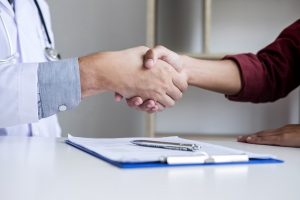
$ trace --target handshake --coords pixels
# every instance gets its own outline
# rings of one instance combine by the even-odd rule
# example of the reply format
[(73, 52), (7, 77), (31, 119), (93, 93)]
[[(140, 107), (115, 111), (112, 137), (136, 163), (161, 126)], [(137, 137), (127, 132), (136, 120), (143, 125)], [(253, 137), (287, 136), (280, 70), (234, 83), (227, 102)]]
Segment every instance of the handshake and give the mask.
[(188, 88), (188, 77), (183, 67), (182, 57), (162, 46), (158, 46), (152, 49), (142, 46), (125, 50), (112, 52), (101, 52), (79, 58), (81, 90), (82, 98), (104, 92), (115, 92), (115, 100), (120, 102), (123, 97), (126, 98), (127, 104), (131, 107), (151, 113), (156, 112), (175, 105), (175, 102), (181, 98), (183, 93)]

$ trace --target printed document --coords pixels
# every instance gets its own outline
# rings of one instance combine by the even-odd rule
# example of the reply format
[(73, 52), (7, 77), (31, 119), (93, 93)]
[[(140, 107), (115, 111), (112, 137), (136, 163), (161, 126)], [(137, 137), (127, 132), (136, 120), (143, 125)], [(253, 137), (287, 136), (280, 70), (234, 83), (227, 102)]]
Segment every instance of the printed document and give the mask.
[[(80, 146), (113, 161), (122, 162), (132, 163), (147, 162), (153, 162), (160, 161), (162, 157), (177, 156), (190, 156), (203, 155), (203, 152), (211, 156), (224, 155), (242, 155), (247, 154), (251, 158), (265, 159), (270, 158), (274, 158), (274, 156), (266, 155), (256, 154), (222, 146), (207, 143), (196, 141), (184, 139), (176, 136), (172, 137), (152, 138), (111, 138), (107, 139), (89, 138), (75, 137), (71, 135), (68, 135), (68, 140), (75, 144)], [(144, 147), (133, 144), (130, 142), (138, 139), (164, 141), (164, 142), (185, 143), (196, 144), (201, 147), (199, 151), (192, 152), (190, 151), (173, 150), (158, 148), (148, 147)]]

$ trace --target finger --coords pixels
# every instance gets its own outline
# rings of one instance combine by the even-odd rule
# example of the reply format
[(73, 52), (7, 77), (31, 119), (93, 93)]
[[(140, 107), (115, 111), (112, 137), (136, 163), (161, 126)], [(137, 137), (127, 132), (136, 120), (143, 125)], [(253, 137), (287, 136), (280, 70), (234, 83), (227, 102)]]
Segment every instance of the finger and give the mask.
[(156, 104), (152, 107), (151, 106), (150, 112), (157, 112), (158, 110), (158, 103), (154, 103)]
[(159, 45), (160, 46), (156, 46), (153, 50), (154, 54), (157, 58), (162, 60), (166, 62), (172, 66), (176, 71), (181, 72), (182, 70), (182, 64), (180, 58), (178, 54), (170, 50), (163, 46)]
[(153, 110), (152, 111), (156, 112), (160, 112), (164, 110), (165, 107), (161, 104), (158, 102), (157, 102), (155, 107), (151, 109)]
[(247, 138), (247, 137), (255, 135), (253, 134), (249, 135), (246, 135), (238, 136), (237, 139), (238, 142), (246, 142)]
[(140, 97), (133, 97), (131, 98), (126, 100), (129, 107), (133, 107), (141, 105), (143, 102), (142, 98)]
[(149, 110), (145, 109), (142, 109), (141, 106), (133, 106), (135, 107), (131, 107), (139, 111), (143, 111), (147, 112)]
[(147, 101), (143, 101), (145, 102), (143, 103), (142, 104), (138, 106), (138, 110), (145, 111), (147, 112), (152, 110), (151, 109), (155, 107), (155, 101), (153, 100), (145, 100)]
[(152, 108), (155, 107), (155, 103), (156, 104), (154, 100), (148, 100), (144, 101), (145, 102), (141, 105), (139, 106), (144, 109), (148, 108)]
[(278, 135), (280, 133), (279, 130), (280, 129), (271, 129), (263, 131), (262, 131), (252, 134), (240, 136), (238, 136), (237, 141), (240, 142), (247, 142), (247, 138), (250, 137), (260, 137), (272, 135)]
[(247, 137), (246, 143), (257, 144), (276, 145), (279, 145), (280, 143), (280, 139), (281, 139), (280, 135), (268, 135), (270, 136), (259, 137), (255, 136), (251, 136)]
[(149, 113), (153, 113), (152, 108), (154, 107), (148, 107), (144, 108), (144, 112), (145, 111)]
[(115, 100), (116, 102), (120, 102), (122, 100), (123, 96), (118, 93), (115, 93)]
[(178, 75), (177, 75), (173, 77), (172, 81), (175, 86), (182, 92), (186, 91), (188, 87), (187, 79), (182, 76)]
[(143, 104), (145, 105), (140, 106), (141, 109), (149, 113), (152, 113), (157, 112), (161, 110), (163, 106), (157, 102), (156, 103), (155, 105), (151, 107), (147, 105)]
[(177, 87), (173, 86), (171, 86), (170, 89), (167, 90), (167, 95), (172, 98), (172, 99), (176, 101), (182, 98), (183, 94), (182, 93)]
[(147, 111), (147, 113), (152, 114), (152, 113), (156, 113), (156, 111), (151, 109)]
[(280, 129), (271, 129), (262, 131), (256, 133), (255, 135), (261, 137), (265, 136), (276, 135), (280, 133)]
[(164, 95), (163, 95), (157, 99), (157, 103), (158, 102), (163, 105), (167, 108), (171, 107), (175, 105), (175, 101), (172, 99), (174, 98), (172, 98), (166, 94)]
[[(145, 111), (149, 113), (159, 112), (163, 110), (164, 110), (165, 107), (161, 104), (157, 102), (156, 101), (156, 104), (154, 100), (148, 100), (146, 101), (141, 105), (138, 107), (138, 110), (143, 111)], [(154, 104), (151, 103), (154, 102)], [(148, 105), (151, 104), (151, 106)], [(153, 105), (155, 106), (152, 106)]]
[(248, 137), (256, 137), (256, 134), (250, 134), (246, 135), (238, 136), (237, 139), (238, 142), (246, 142)]
[(182, 64), (180, 58), (180, 56), (176, 53), (164, 47), (164, 46), (159, 45), (147, 51), (144, 58), (145, 66), (146, 68), (150, 68), (154, 66), (156, 63), (158, 59), (160, 59), (166, 62), (172, 66), (176, 71), (181, 72), (182, 70)]
[(157, 60), (157, 56), (156, 58), (153, 50), (154, 49), (149, 49), (144, 56), (144, 67), (149, 69), (153, 67)]

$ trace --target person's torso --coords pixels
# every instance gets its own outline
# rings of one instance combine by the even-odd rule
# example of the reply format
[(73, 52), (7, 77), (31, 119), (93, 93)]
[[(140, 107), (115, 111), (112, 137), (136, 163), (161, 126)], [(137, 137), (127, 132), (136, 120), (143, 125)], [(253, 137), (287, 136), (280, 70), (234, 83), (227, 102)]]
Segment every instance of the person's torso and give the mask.
[[(7, 0), (0, 0), (0, 10), (2, 19), (5, 25), (0, 22), (0, 42), (1, 46), (0, 51), (0, 58), (4, 58), (10, 56), (10, 47), (15, 54), (16, 51), (19, 57), (17, 62), (22, 63), (34, 63), (47, 61), (44, 52), (45, 47), (48, 45), (47, 39), (44, 28), (42, 25), (41, 20), (34, 2), (33, 0), (15, 0), (15, 13)], [(22, 135), (45, 136), (49, 136), (56, 137), (60, 136), (60, 129), (56, 115), (48, 118), (43, 119), (38, 122), (30, 124), (26, 124), (0, 129), (0, 135)], [(44, 0), (38, 0), (39, 5), (46, 23), (47, 29), (53, 42), (53, 36), (51, 27), (50, 16), (47, 4)], [(9, 40), (11, 40), (11, 45), (9, 45)], [(7, 36), (8, 33), (9, 39)]]

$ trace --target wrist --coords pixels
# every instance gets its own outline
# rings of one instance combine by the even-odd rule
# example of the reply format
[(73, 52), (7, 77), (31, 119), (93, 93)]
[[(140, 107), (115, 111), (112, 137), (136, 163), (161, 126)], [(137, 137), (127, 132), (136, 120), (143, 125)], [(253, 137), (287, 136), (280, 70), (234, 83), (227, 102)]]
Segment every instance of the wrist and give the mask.
[(80, 74), (81, 89), (82, 97), (85, 97), (97, 94), (98, 93), (107, 91), (111, 90), (112, 85), (112, 80), (108, 70), (107, 69), (111, 64), (112, 59), (109, 59), (111, 53), (109, 52), (100, 52), (102, 53), (98, 53), (78, 58)]
[(185, 55), (180, 55), (181, 58), (180, 58), (182, 61), (182, 73), (184, 73), (187, 79), (187, 81), (188, 85), (192, 85), (193, 75), (193, 71), (191, 65), (188, 64), (189, 62), (190, 57), (189, 57)]

